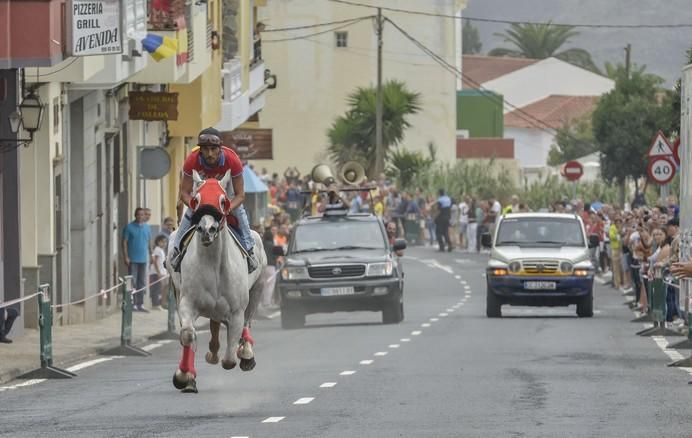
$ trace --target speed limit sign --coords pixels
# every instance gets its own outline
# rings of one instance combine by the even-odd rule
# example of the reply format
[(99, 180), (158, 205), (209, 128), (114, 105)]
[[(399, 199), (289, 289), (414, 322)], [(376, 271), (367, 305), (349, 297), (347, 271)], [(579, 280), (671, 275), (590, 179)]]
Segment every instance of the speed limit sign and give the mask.
[(663, 185), (669, 183), (673, 178), (675, 174), (675, 164), (672, 159), (666, 156), (660, 156), (656, 157), (652, 157), (649, 163), (648, 170), (649, 179), (658, 184)]

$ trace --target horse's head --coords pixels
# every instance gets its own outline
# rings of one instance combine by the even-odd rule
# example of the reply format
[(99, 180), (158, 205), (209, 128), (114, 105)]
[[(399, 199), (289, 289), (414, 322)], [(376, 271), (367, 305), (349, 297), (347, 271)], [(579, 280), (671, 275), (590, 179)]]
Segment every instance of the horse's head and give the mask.
[(207, 246), (214, 242), (224, 224), (226, 217), (230, 212), (231, 202), (227, 194), (225, 189), (230, 179), (230, 172), (227, 172), (221, 180), (213, 178), (203, 180), (196, 171), (193, 171), (193, 197), (189, 205), (193, 211), (192, 222), (198, 226), (197, 230), (201, 235), (203, 244)]

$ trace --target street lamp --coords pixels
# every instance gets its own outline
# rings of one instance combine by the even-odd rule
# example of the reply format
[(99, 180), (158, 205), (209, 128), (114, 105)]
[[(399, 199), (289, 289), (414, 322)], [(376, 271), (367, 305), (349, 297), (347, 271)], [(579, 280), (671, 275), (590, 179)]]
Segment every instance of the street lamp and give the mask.
[(40, 127), (43, 113), (43, 105), (39, 98), (32, 90), (23, 100), (16, 110), (11, 113), (8, 117), (8, 121), (10, 125), (11, 132), (16, 135), (21, 127), (30, 134), (28, 139), (16, 138), (12, 138), (0, 139), (0, 142), (7, 143), (14, 143), (18, 146), (24, 144), (32, 143), (34, 134)]

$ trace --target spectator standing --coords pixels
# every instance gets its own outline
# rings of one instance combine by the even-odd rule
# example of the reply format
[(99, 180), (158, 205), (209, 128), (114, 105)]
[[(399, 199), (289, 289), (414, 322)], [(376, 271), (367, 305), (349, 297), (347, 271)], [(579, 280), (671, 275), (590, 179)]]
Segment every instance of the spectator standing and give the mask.
[(614, 221), (610, 225), (608, 232), (610, 242), (610, 246), (612, 263), (612, 278), (613, 286), (617, 289), (624, 289), (624, 281), (622, 267), (622, 255), (621, 234), (622, 220), (620, 217), (616, 217)]
[(0, 308), (0, 343), (4, 343), (9, 344), (13, 342), (8, 337), (14, 322), (19, 315), (19, 311), (13, 306), (9, 306), (4, 308)]
[[(135, 211), (135, 219), (131, 222), (123, 229), (122, 238), (122, 249), (124, 262), (128, 269), (129, 274), (133, 277), (134, 288), (137, 290), (145, 288), (146, 282), (146, 276), (147, 266), (151, 258), (150, 255), (149, 243), (151, 239), (150, 227), (146, 222), (146, 209), (139, 207)], [(138, 311), (147, 312), (143, 307), (143, 293), (138, 293), (134, 295), (134, 310)]]
[(150, 282), (150, 296), (152, 304), (152, 309), (159, 310), (162, 308), (167, 308), (167, 298), (168, 287), (167, 289), (168, 280), (158, 281), (169, 275), (164, 265), (166, 257), (166, 250), (168, 243), (168, 239), (163, 235), (156, 236), (154, 249), (152, 255), (151, 273), (149, 278)]
[(449, 236), (449, 230), (451, 215), (451, 209), (452, 201), (445, 193), (444, 189), (439, 189), (438, 192), (439, 197), (437, 201), (438, 207), (438, 213), (435, 221), (437, 238), (440, 252), (445, 251), (445, 246), (447, 247), (447, 251), (451, 252), (453, 248)]
[(477, 207), (475, 198), (472, 197), (468, 197), (468, 226), (466, 232), (467, 239), (467, 243), (466, 247), (468, 251), (472, 251), (477, 250), (477, 232), (478, 228), (477, 217)]
[(459, 236), (458, 231), (460, 219), (460, 212), (458, 204), (454, 201), (456, 200), (452, 198), (452, 204), (450, 208), (450, 227), (451, 231), (450, 236), (451, 245), (455, 247), (459, 247)]
[(270, 228), (266, 228), (263, 234), (263, 243), (267, 259), (267, 265), (265, 268), (263, 275), (263, 286), (262, 297), (260, 303), (262, 307), (266, 308), (271, 307), (275, 286), (276, 279), (277, 259), (273, 252), (274, 242), (274, 235)]
[(458, 207), (459, 211), (459, 245), (460, 249), (464, 250), (468, 249), (468, 244), (467, 233), (469, 222), (469, 196), (464, 196)]
[(175, 222), (173, 218), (171, 217), (166, 217), (163, 222), (160, 231), (159, 235), (163, 235), (167, 238), (169, 238), (171, 234), (175, 229)]

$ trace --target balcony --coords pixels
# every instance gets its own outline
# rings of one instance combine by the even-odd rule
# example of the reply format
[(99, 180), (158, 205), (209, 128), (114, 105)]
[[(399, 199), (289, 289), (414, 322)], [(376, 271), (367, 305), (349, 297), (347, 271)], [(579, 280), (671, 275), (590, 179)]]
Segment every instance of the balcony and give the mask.
[(115, 55), (99, 56), (71, 57), (52, 67), (41, 67), (27, 71), (26, 78), (26, 82), (59, 82), (84, 83), (92, 79), (106, 67), (106, 58), (117, 56)]
[(242, 64), (238, 57), (228, 62), (224, 63), (223, 76), (223, 89), (222, 116), (217, 128), (223, 131), (230, 131), (236, 128), (246, 121), (251, 114), (248, 93), (244, 93), (242, 87)]
[(250, 72), (249, 88), (248, 92), (250, 109), (250, 115), (254, 114), (261, 110), (264, 106), (266, 101), (265, 92), (268, 87), (265, 80), (265, 65), (264, 61), (260, 59), (256, 59), (251, 67)]

